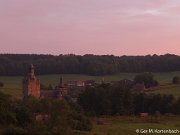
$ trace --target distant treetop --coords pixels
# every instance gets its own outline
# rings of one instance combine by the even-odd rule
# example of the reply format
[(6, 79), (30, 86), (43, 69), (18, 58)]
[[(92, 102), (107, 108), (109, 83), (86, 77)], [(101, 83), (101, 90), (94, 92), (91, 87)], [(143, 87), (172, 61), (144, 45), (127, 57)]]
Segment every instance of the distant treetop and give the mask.
[(78, 74), (99, 75), (103, 75), (116, 74), (122, 72), (163, 72), (176, 71), (180, 71), (180, 56), (169, 54), (164, 55), (160, 55), (132, 56), (125, 56), (101, 55), (97, 55), (87, 54), (82, 56), (73, 54), (63, 55), (62, 54), (57, 56), (40, 54), (41, 55), (33, 54), (0, 54), (0, 75), (24, 75), (28, 72), (26, 70), (31, 63), (35, 65), (37, 74)]

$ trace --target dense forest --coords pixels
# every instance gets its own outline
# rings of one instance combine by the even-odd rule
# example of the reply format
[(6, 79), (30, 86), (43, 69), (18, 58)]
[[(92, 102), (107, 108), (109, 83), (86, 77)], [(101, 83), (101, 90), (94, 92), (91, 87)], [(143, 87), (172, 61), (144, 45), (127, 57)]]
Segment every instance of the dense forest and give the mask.
[(176, 71), (180, 71), (180, 56), (170, 54), (162, 55), (132, 56), (121, 56), (121, 57), (110, 55), (100, 55), (102, 56), (87, 54), (82, 56), (78, 55), (68, 54), (70, 55), (60, 55), (56, 56), (52, 55), (46, 55), (24, 54), (0, 54), (0, 75), (24, 75), (27, 71), (29, 64), (32, 63), (35, 65), (37, 74), (60, 74), (58, 73), (67, 74), (79, 74), (98, 75), (102, 75), (115, 74), (121, 72), (163, 72)]

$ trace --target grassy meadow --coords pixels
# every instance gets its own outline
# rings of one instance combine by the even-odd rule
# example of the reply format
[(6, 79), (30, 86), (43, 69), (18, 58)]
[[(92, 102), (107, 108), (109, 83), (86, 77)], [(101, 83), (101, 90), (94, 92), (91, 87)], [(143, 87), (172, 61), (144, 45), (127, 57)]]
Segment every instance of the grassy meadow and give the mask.
[[(100, 76), (90, 76), (86, 75), (68, 74), (60, 74), (50, 75), (46, 75), (36, 76), (40, 79), (41, 83), (47, 86), (51, 83), (54, 87), (55, 86), (59, 83), (58, 82), (61, 75), (63, 78), (64, 83), (65, 83), (69, 80), (94, 80), (99, 83), (104, 79), (105, 82), (109, 82), (114, 80), (129, 79), (133, 79), (137, 73), (120, 73), (116, 75)], [(0, 90), (15, 97), (21, 97), (22, 85), (22, 81), (23, 77), (21, 76), (0, 76), (0, 81), (4, 83), (4, 87)], [(162, 73), (153, 73), (154, 77), (160, 84), (169, 83), (171, 82), (173, 77), (176, 76), (180, 76), (180, 72), (166, 72)], [(174, 88), (170, 88), (156, 91), (153, 92), (157, 93), (168, 94), (172, 94), (176, 96), (179, 96), (180, 94), (180, 88), (178, 87)]]
[[(95, 121), (93, 125), (93, 130), (89, 132), (79, 132), (75, 131), (76, 135), (132, 135), (143, 134), (141, 133), (136, 133), (136, 130), (147, 129), (169, 129), (174, 130), (176, 129), (180, 131), (180, 117), (176, 116), (177, 117), (171, 116), (161, 116), (159, 117), (157, 122), (153, 122), (150, 117), (148, 118), (130, 117), (126, 117), (120, 116), (122, 117), (114, 117), (116, 116), (109, 118), (104, 118), (103, 120), (110, 124), (104, 125), (98, 125)], [(146, 135), (148, 135), (152, 134), (152, 133), (146, 133)], [(158, 135), (157, 133), (153, 133), (154, 134), (152, 135)], [(168, 135), (170, 135), (169, 133)]]

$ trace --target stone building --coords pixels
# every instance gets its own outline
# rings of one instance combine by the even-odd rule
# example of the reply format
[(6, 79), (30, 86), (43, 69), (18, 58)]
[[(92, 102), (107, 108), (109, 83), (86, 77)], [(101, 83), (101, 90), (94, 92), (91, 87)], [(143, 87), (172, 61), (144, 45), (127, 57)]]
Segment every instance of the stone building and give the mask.
[(84, 81), (82, 80), (78, 80), (76, 81), (69, 81), (67, 82), (67, 86), (70, 88), (81, 88), (89, 86), (95, 86), (96, 84), (94, 80), (88, 80)]
[(31, 64), (28, 75), (23, 79), (23, 94), (24, 98), (29, 97), (27, 96), (32, 96), (38, 98), (39, 98), (41, 94), (40, 87), (40, 80), (37, 79), (34, 72), (34, 66)]
[(67, 86), (72, 88), (73, 87), (84, 87), (85, 85), (85, 81), (81, 80), (77, 80), (79, 81), (69, 81), (67, 82)]
[(117, 85), (124, 86), (124, 85), (128, 86), (132, 86), (134, 83), (134, 81), (132, 80), (127, 79), (124, 79), (116, 81), (111, 81), (111, 84), (112, 86)]
[(54, 90), (41, 90), (41, 98), (47, 97), (57, 99), (62, 99), (68, 95), (68, 90), (65, 86), (64, 88), (62, 77), (61, 76), (59, 83), (55, 88)]
[(63, 81), (61, 76), (60, 81), (58, 85), (56, 86), (54, 90), (41, 90), (40, 85), (40, 80), (37, 79), (34, 72), (34, 66), (31, 64), (29, 71), (29, 72), (25, 78), (23, 80), (23, 94), (24, 98), (31, 96), (33, 97), (40, 98), (45, 98), (45, 97), (58, 99), (62, 99), (67, 96), (68, 92), (68, 89), (67, 88), (63, 86)]

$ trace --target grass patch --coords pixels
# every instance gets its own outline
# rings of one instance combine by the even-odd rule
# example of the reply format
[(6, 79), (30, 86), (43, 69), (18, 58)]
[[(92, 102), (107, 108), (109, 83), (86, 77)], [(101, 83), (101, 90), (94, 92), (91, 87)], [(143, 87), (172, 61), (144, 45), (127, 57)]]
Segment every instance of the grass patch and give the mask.
[[(69, 80), (94, 80), (98, 83), (100, 83), (104, 77), (105, 82), (109, 82), (113, 80), (129, 79), (133, 79), (137, 73), (120, 73), (115, 75), (101, 76), (93, 76), (74, 74), (62, 74), (48, 75), (44, 75), (38, 76), (38, 77), (43, 85), (44, 83), (47, 87), (50, 83), (51, 84), (54, 86), (55, 86), (58, 84), (60, 76), (64, 77), (63, 78), (64, 83), (65, 83)], [(14, 96), (20, 97), (21, 96), (22, 86), (22, 81), (23, 77), (21, 76), (12, 77), (10, 76), (0, 76), (0, 81), (4, 83), (4, 88), (1, 88), (1, 91), (6, 92), (4, 93), (10, 94)], [(173, 77), (176, 76), (180, 76), (180, 72), (166, 72), (162, 73), (153, 73), (155, 78), (160, 84), (169, 83), (171, 82)], [(176, 96), (179, 96), (180, 94), (180, 93), (177, 88), (174, 89), (171, 89), (163, 90), (162, 93), (173, 94)]]
[[(89, 132), (76, 132), (76, 135), (137, 135), (136, 130), (137, 129), (178, 129), (180, 132), (180, 117), (176, 116), (177, 117), (168, 117), (163, 116), (162, 120), (159, 122), (158, 123), (144, 122), (144, 119), (140, 118), (123, 117), (106, 118), (107, 121), (111, 121), (113, 123), (110, 125), (97, 125), (95, 122), (94, 125), (93, 130)], [(133, 121), (129, 121), (129, 119), (133, 119)], [(156, 135), (158, 134), (154, 134), (152, 135)], [(113, 120), (111, 119), (113, 118)], [(147, 135), (149, 135), (148, 133)]]
[(161, 94), (165, 94), (170, 95), (171, 94), (176, 98), (180, 97), (180, 87), (176, 87), (174, 88), (170, 88), (157, 90), (150, 92), (147, 93)]

